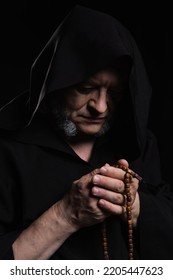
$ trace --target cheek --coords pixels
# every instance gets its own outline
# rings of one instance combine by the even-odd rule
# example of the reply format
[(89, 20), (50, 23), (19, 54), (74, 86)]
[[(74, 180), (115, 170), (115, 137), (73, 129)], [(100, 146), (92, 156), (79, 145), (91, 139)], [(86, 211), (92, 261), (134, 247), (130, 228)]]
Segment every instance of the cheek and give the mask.
[(66, 101), (66, 105), (65, 107), (67, 111), (77, 111), (85, 107), (88, 101), (86, 97), (84, 96), (78, 97), (80, 96), (72, 96), (72, 97), (67, 99)]

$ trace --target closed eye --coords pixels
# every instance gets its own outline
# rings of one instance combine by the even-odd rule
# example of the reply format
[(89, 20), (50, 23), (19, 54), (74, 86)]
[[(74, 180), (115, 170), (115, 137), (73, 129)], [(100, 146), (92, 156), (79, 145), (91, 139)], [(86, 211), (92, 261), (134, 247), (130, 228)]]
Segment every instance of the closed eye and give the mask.
[(79, 93), (85, 94), (88, 94), (92, 92), (93, 91), (97, 90), (98, 87), (88, 86), (80, 85), (75, 88)]
[[(98, 90), (101, 87), (96, 85), (79, 84), (76, 88), (75, 86), (75, 90), (82, 94), (89, 94), (93, 92), (94, 91)], [(107, 93), (113, 98), (119, 98), (117, 97), (123, 96), (127, 93), (126, 92), (127, 89), (123, 87), (120, 87), (112, 88), (111, 87), (107, 89)]]

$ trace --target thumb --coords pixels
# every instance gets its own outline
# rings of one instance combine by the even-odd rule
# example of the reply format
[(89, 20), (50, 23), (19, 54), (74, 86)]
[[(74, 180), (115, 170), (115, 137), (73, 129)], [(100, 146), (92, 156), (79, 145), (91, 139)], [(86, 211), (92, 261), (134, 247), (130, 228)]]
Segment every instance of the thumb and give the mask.
[(129, 162), (128, 164), (127, 160), (123, 159), (119, 159), (117, 162), (117, 164), (123, 165), (128, 168), (129, 166)]

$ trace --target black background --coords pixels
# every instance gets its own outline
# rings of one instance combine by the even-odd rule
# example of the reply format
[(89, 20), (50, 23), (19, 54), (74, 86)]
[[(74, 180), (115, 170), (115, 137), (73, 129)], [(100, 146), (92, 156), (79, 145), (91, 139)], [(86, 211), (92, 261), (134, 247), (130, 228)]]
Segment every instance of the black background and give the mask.
[(134, 37), (142, 54), (153, 90), (153, 94), (149, 124), (150, 128), (153, 130), (157, 137), (161, 155), (163, 174), (165, 179), (172, 183), (171, 167), (172, 163), (171, 130), (171, 108), (170, 93), (171, 89), (170, 58), (170, 42), (172, 35), (170, 12), (170, 8), (165, 1), (159, 4), (155, 1), (125, 1), (121, 0), (103, 1), (59, 1), (47, 0), (43, 1), (35, 0), (23, 0), (9, 1), (7, 0), (5, 4), (1, 4), (1, 18), (3, 15), (3, 20), (1, 24), (1, 45), (2, 49), (1, 70), (3, 73), (1, 84), (0, 104), (2, 105), (15, 96), (24, 90), (29, 87), (29, 74), (31, 65), (60, 22), (75, 4), (79, 4), (99, 10), (110, 14), (120, 20), (122, 24), (126, 26)]

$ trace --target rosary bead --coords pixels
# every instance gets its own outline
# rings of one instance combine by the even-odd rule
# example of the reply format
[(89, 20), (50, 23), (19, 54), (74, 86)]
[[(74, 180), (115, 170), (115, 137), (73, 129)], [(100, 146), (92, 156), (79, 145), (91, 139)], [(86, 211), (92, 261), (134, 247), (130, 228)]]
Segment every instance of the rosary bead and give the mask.
[[(118, 164), (114, 165), (115, 168), (119, 168), (125, 171), (124, 180), (125, 189), (124, 193), (126, 197), (126, 206), (125, 204), (127, 217), (128, 231), (128, 256), (129, 260), (133, 260), (133, 222), (131, 210), (132, 204), (132, 200), (131, 196), (130, 185), (132, 182), (132, 178), (135, 178), (139, 180), (142, 180), (142, 178), (137, 174), (130, 169), (125, 166), (120, 164)], [(102, 236), (104, 259), (109, 259), (108, 246), (107, 235), (106, 228), (106, 224), (104, 221), (102, 224)], [(96, 172), (97, 174), (98, 172), (99, 168)]]
[(132, 220), (128, 220), (128, 225), (132, 225)]

